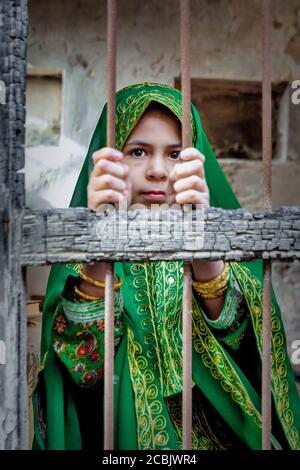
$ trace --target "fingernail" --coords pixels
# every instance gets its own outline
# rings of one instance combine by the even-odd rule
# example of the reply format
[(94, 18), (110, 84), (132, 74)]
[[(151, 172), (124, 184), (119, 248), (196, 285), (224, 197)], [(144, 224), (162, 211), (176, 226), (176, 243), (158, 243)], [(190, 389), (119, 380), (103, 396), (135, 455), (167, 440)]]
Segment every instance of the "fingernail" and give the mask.
[(122, 153), (116, 150), (114, 151), (113, 151), (112, 155), (116, 157), (121, 157), (124, 155)]
[(180, 157), (182, 160), (182, 157), (186, 157), (184, 156), (189, 155), (189, 149), (185, 149), (181, 151), (180, 153)]
[(101, 159), (98, 163), (98, 166), (101, 168), (105, 168), (106, 166), (106, 161), (104, 158), (102, 161)]

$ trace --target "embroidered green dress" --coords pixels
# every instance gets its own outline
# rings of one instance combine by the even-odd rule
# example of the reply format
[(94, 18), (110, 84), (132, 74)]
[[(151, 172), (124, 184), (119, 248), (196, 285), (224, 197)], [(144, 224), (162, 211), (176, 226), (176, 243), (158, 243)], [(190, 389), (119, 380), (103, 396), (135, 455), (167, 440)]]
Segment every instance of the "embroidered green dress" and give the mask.
[[(123, 279), (122, 287), (115, 300), (115, 379), (114, 440), (116, 449), (176, 450), (181, 448), (182, 338), (182, 303), (183, 265), (181, 261), (146, 263), (115, 263), (115, 271)], [(258, 260), (250, 263), (229, 263), (230, 282), (221, 316), (214, 322), (208, 319), (195, 292), (193, 299), (193, 449), (261, 449), (261, 399), (260, 395), (262, 336), (262, 262)], [(34, 449), (100, 449), (103, 441), (103, 398), (104, 312), (103, 301), (80, 303), (74, 295), (74, 286), (78, 282), (77, 265), (61, 265), (51, 268), (43, 314), (41, 357), (41, 367), (34, 396), (35, 432)], [(272, 292), (272, 405), (273, 409), (272, 446), (276, 449), (285, 448), (300, 449), (300, 402), (286, 348), (286, 342), (279, 307)], [(161, 84), (144, 83), (125, 88), (117, 93), (116, 134), (116, 147), (121, 150), (130, 133), (151, 101), (156, 101), (167, 107), (182, 121), (181, 95), (179, 91)], [(210, 193), (210, 205), (226, 209), (239, 208), (239, 204), (207, 140), (197, 111), (192, 105), (191, 116), (193, 143), (205, 156), (205, 175)], [(86, 188), (93, 163), (91, 157), (93, 152), (106, 145), (106, 106), (96, 128), (70, 206), (87, 206)]]

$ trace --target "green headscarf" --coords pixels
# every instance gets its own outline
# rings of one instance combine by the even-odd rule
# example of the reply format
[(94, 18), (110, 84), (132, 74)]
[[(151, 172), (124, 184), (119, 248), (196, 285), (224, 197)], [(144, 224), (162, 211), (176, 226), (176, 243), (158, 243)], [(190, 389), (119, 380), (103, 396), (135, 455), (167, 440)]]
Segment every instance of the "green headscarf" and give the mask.
[[(162, 261), (153, 263), (115, 263), (115, 271), (122, 279), (125, 333), (115, 357), (115, 449), (178, 449), (178, 443), (165, 400), (182, 391), (182, 351), (181, 318), (183, 265), (181, 261), (171, 262)], [(193, 378), (194, 382), (235, 434), (251, 449), (261, 449), (261, 398), (237, 364), (217, 340), (206, 324), (200, 307), (193, 298)], [(54, 315), (67, 278), (71, 274), (77, 274), (76, 265), (57, 265), (52, 267), (48, 283), (43, 313), (41, 352), (42, 361), (38, 384), (34, 397), (36, 438), (35, 447), (45, 447), (38, 425), (37, 405), (46, 409), (47, 429), (47, 449), (82, 448), (82, 442), (79, 425), (78, 406), (74, 398), (74, 388), (59, 365), (51, 344)], [(272, 293), (272, 391), (276, 412), (287, 441), (292, 449), (299, 449), (300, 405), (292, 370), (287, 354), (286, 341), (279, 309), (274, 293)], [(122, 149), (129, 135), (150, 103), (155, 101), (167, 107), (182, 121), (181, 92), (166, 85), (151, 83), (143, 83), (124, 88), (116, 94), (116, 148)], [(205, 175), (210, 194), (210, 206), (233, 210), (240, 206), (207, 140), (196, 108), (191, 105), (191, 123), (194, 146), (205, 155)], [(249, 263), (230, 263), (246, 299), (251, 316), (255, 342), (260, 356), (262, 351), (262, 260)], [(70, 207), (87, 207), (87, 184), (93, 167), (92, 154), (106, 145), (106, 105), (95, 129), (71, 202)], [(98, 407), (102, 406), (102, 396), (98, 397)], [(276, 441), (273, 437), (273, 446), (277, 447)]]

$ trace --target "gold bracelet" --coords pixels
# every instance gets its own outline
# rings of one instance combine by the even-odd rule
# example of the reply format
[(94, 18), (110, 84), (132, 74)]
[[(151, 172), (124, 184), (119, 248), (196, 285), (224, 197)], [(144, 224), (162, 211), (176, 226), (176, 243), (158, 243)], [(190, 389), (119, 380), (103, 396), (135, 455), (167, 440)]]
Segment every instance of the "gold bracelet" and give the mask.
[(83, 299), (93, 301), (101, 299), (101, 297), (97, 297), (86, 294), (83, 292), (75, 285), (74, 288), (75, 293), (80, 297)]
[(229, 270), (228, 265), (229, 264), (225, 263), (224, 270), (218, 276), (211, 280), (206, 282), (197, 281), (193, 281), (193, 286), (196, 292), (204, 298), (213, 299), (222, 296), (226, 291), (228, 287), (229, 279)]
[(205, 299), (215, 299), (224, 295), (228, 288), (228, 285), (226, 285), (223, 289), (217, 290), (213, 292), (209, 293), (200, 293), (196, 291), (198, 295)]
[[(80, 278), (84, 280), (90, 284), (95, 286), (99, 288), (105, 288), (105, 282), (98, 280), (96, 280), (88, 276), (84, 273), (83, 272), (82, 268), (81, 267), (78, 271)], [(122, 284), (122, 280), (120, 278), (120, 281), (115, 284), (114, 285), (114, 290), (116, 290), (120, 288)]]
[(195, 281), (194, 279), (193, 283), (195, 286), (200, 288), (198, 289), (204, 291), (213, 289), (222, 286), (220, 285), (225, 285), (228, 281), (229, 277), (229, 273), (228, 264), (226, 263), (225, 262), (223, 271), (217, 276), (209, 281), (204, 281), (206, 282), (200, 281)]

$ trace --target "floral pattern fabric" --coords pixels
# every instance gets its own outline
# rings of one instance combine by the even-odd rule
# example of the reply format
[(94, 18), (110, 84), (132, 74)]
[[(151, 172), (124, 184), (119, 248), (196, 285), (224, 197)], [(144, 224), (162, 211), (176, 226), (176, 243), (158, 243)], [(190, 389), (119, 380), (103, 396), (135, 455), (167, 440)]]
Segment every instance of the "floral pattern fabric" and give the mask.
[[(54, 320), (52, 345), (57, 355), (61, 361), (68, 370), (76, 384), (83, 387), (95, 386), (101, 379), (103, 375), (104, 359), (104, 330), (105, 326), (104, 311), (104, 298), (98, 301), (81, 303), (77, 301), (73, 287), (77, 280), (70, 276), (66, 282), (66, 286), (62, 295), (60, 304), (58, 306)], [(119, 344), (123, 334), (123, 327), (121, 318), (122, 306), (120, 291), (115, 296), (115, 339), (114, 344), (116, 349)]]
[[(74, 286), (78, 284), (79, 279), (73, 276), (69, 276), (56, 312), (53, 329), (53, 338), (52, 345), (58, 357), (68, 370), (76, 384), (84, 387), (95, 386), (102, 378), (104, 370), (104, 330), (105, 326), (104, 317), (104, 299), (90, 302), (83, 302), (75, 295)], [(223, 308), (219, 318), (215, 321), (210, 320), (203, 310), (204, 316), (207, 322), (219, 339), (234, 349), (237, 349), (248, 325), (248, 318), (243, 300), (243, 295), (233, 274), (230, 270), (230, 280)], [(115, 296), (115, 351), (123, 335), (122, 310), (122, 291), (118, 290)], [(199, 297), (196, 296), (199, 304)]]

